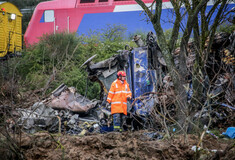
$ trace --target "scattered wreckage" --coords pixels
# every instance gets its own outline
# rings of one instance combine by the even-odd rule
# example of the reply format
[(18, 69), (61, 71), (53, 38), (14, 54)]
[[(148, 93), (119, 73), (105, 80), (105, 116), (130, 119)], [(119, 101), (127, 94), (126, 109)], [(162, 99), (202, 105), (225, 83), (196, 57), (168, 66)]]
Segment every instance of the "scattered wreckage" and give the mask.
[(41, 130), (47, 130), (53, 133), (60, 132), (58, 133), (77, 134), (85, 134), (87, 130), (90, 131), (94, 131), (99, 125), (98, 118), (90, 114), (89, 111), (94, 108), (95, 108), (99, 101), (91, 101), (78, 93), (76, 93), (75, 87), (68, 87), (62, 83), (57, 89), (53, 91), (50, 97), (41, 102), (36, 102), (33, 106), (28, 109), (16, 109), (20, 116), (18, 124), (23, 127), (24, 130), (29, 133), (34, 133)]
[[(87, 132), (102, 132), (112, 131), (112, 120), (109, 108), (105, 108), (106, 98), (112, 82), (116, 79), (117, 70), (125, 70), (127, 74), (127, 80), (133, 95), (132, 103), (128, 105), (128, 115), (125, 125), (126, 129), (153, 128), (159, 128), (162, 124), (156, 125), (162, 117), (171, 123), (174, 123), (173, 119), (176, 111), (174, 104), (175, 96), (173, 90), (173, 84), (170, 77), (167, 73), (166, 65), (155, 37), (151, 31), (147, 36), (146, 46), (139, 36), (135, 36), (134, 39), (139, 48), (131, 48), (127, 45), (125, 50), (118, 51), (118, 53), (112, 57), (103, 61), (96, 63), (92, 62), (96, 55), (88, 59), (81, 67), (85, 66), (88, 73), (88, 78), (94, 82), (98, 82), (101, 86), (101, 94), (102, 96), (100, 100), (91, 101), (85, 97), (76, 92), (75, 88), (67, 86), (63, 84), (56, 89), (49, 98), (41, 102), (37, 102), (30, 109), (17, 109), (20, 114), (19, 123), (27, 132), (32, 133), (41, 130), (47, 130), (50, 132), (64, 132), (70, 134), (79, 134), (83, 135)], [(197, 112), (194, 117), (205, 119), (205, 122), (209, 121), (210, 116), (214, 118), (212, 124), (218, 124), (234, 114), (235, 107), (233, 106), (235, 101), (235, 81), (234, 72), (235, 32), (230, 35), (223, 33), (216, 35), (214, 43), (212, 47), (212, 52), (209, 56), (206, 68), (208, 71), (208, 77), (206, 77), (204, 85), (209, 86), (207, 93), (211, 97), (210, 105), (206, 105), (202, 110)], [(187, 58), (187, 66), (189, 69), (193, 66), (195, 58), (193, 43), (190, 43), (188, 48), (189, 54)], [(188, 93), (189, 102), (193, 93), (192, 82), (189, 80), (187, 89)], [(177, 49), (174, 55), (175, 59), (175, 63), (177, 66), (179, 52)], [(168, 116), (164, 115), (164, 110), (167, 111)], [(223, 69), (219, 68), (223, 65)]]

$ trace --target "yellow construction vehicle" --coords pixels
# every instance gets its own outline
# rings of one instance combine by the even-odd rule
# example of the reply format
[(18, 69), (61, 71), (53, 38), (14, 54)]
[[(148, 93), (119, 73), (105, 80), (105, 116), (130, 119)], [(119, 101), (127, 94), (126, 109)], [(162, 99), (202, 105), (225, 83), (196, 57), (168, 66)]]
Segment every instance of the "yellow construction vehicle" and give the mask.
[(11, 56), (11, 55), (20, 54), (22, 50), (22, 14), (18, 8), (13, 4), (8, 2), (0, 2), (0, 59), (4, 58), (8, 55)]

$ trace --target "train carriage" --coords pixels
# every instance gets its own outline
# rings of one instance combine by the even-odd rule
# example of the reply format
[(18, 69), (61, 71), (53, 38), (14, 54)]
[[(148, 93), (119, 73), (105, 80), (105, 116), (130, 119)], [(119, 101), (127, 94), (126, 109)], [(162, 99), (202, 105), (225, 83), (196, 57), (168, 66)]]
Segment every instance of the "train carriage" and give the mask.
[(21, 52), (22, 50), (22, 15), (18, 8), (14, 5), (12, 3), (6, 2), (0, 2), (0, 57), (1, 59), (5, 57), (6, 55), (10, 55), (10, 56)]
[[(108, 25), (118, 24), (123, 25), (127, 28), (127, 32), (134, 32), (137, 30), (144, 30), (148, 31), (153, 29), (152, 25), (143, 20), (146, 16), (144, 14), (140, 14), (142, 11), (141, 7), (133, 0), (66, 0), (68, 1), (60, 0), (53, 0), (55, 1), (40, 2), (35, 9), (34, 13), (29, 24), (24, 37), (27, 46), (29, 44), (31, 45), (38, 42), (40, 37), (44, 34), (48, 33), (67, 32), (75, 32), (79, 34), (87, 33), (91, 30), (100, 29), (104, 28)], [(147, 5), (151, 5), (154, 0), (143, 0)], [(167, 6), (170, 0), (162, 0)]]
[[(55, 0), (53, 1), (49, 1), (38, 4), (35, 10), (27, 29), (24, 37), (25, 39), (26, 45), (31, 45), (38, 42), (40, 37), (44, 34), (48, 33), (51, 34), (59, 32), (75, 32), (79, 35), (88, 33), (91, 30), (101, 29), (106, 27), (108, 23), (108, 25), (118, 24), (123, 25), (127, 28), (127, 33), (139, 31), (145, 32), (154, 31), (153, 27), (151, 23), (146, 21), (146, 16), (143, 12), (142, 8), (133, 0), (65, 0)], [(161, 23), (163, 29), (169, 29), (173, 27), (173, 22), (174, 18), (173, 9), (170, 0), (162, 0), (163, 4), (162, 6)], [(142, 0), (148, 6), (152, 5), (153, 0)], [(212, 0), (208, 4), (208, 9), (214, 4)], [(229, 5), (228, 10), (235, 6), (234, 3)], [(188, 19), (186, 15), (185, 20)]]

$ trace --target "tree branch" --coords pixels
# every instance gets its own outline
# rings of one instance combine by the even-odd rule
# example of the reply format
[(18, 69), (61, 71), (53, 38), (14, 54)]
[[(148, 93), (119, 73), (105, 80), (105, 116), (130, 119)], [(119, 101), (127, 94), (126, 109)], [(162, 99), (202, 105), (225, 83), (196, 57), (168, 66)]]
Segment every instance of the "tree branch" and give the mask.
[(212, 45), (215, 35), (216, 29), (221, 19), (221, 16), (223, 12), (227, 2), (227, 0), (223, 0), (222, 4), (221, 4), (216, 16), (215, 20), (214, 18), (214, 23), (212, 25), (210, 30), (209, 43), (205, 54), (204, 61), (206, 61), (208, 56), (208, 54), (211, 49)]
[[(171, 37), (169, 43), (169, 47), (171, 54), (174, 51), (175, 45), (177, 41), (179, 34), (180, 22), (181, 24), (182, 17), (180, 13), (180, 9), (181, 5), (182, 4), (177, 4), (175, 0), (171, 0), (171, 2), (174, 8), (176, 16), (176, 18), (173, 28), (171, 35)], [(180, 3), (180, 1), (178, 2)]]
[[(153, 14), (152, 13), (146, 5), (142, 0), (135, 0), (143, 9), (151, 20), (152, 16), (153, 18)], [(154, 3), (154, 2), (153, 1), (153, 3)]]
[[(209, 0), (201, 0), (201, 2), (197, 5), (191, 15), (190, 13), (189, 15), (185, 31), (184, 31), (181, 43), (181, 46), (180, 44), (182, 51), (183, 49), (184, 48), (182, 47), (187, 46), (188, 41), (190, 37), (191, 32), (193, 27), (193, 22), (197, 20), (197, 16), (199, 12), (202, 8)], [(180, 62), (182, 62), (186, 60), (185, 57), (187, 55), (182, 55), (185, 56), (181, 58), (184, 58), (181, 60), (184, 60)]]
[(209, 12), (206, 17), (208, 23), (209, 23), (213, 14), (218, 6), (221, 2), (221, 0), (217, 0)]

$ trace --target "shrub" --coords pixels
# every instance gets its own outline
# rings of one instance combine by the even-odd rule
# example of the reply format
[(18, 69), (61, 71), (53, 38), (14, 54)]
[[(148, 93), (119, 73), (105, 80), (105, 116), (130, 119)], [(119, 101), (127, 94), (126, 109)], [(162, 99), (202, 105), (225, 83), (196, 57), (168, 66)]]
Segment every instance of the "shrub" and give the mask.
[[(57, 87), (62, 83), (64, 83), (68, 86), (73, 86), (83, 95), (87, 95), (89, 99), (99, 98), (100, 87), (98, 83), (94, 83), (87, 80), (87, 72), (79, 67), (89, 58), (95, 54), (97, 54), (95, 61), (100, 61), (108, 58), (117, 53), (118, 50), (123, 49), (127, 42), (123, 42), (120, 36), (115, 36), (115, 34), (119, 34), (119, 31), (115, 25), (115, 32), (111, 32), (100, 33), (94, 34), (90, 36), (77, 36), (74, 34), (60, 33), (48, 35), (44, 35), (40, 40), (38, 44), (32, 46), (26, 50), (21, 59), (17, 68), (17, 72), (20, 77), (20, 84), (26, 88), (26, 90), (36, 90), (41, 89), (45, 91), (42, 93), (49, 93)], [(108, 36), (108, 33), (112, 33), (112, 36)]]
[(218, 27), (217, 32), (217, 33), (221, 32), (225, 32), (230, 34), (234, 32), (232, 31), (235, 31), (235, 24), (225, 23), (224, 23)]

